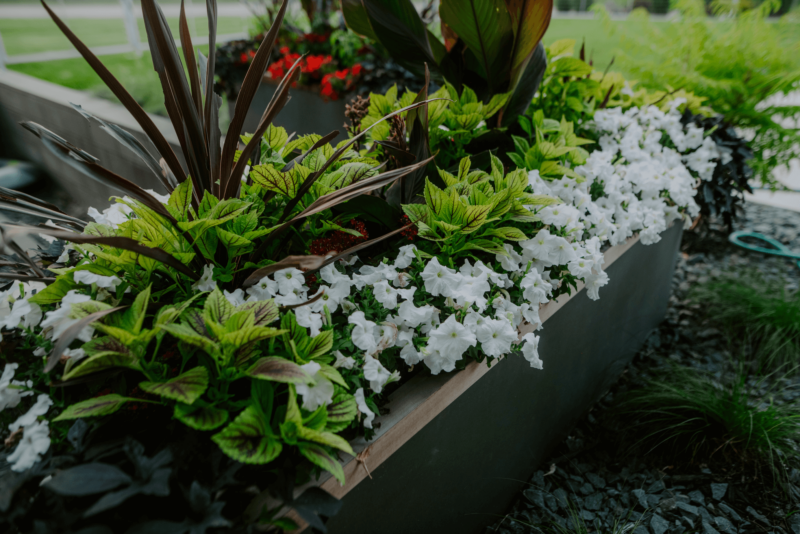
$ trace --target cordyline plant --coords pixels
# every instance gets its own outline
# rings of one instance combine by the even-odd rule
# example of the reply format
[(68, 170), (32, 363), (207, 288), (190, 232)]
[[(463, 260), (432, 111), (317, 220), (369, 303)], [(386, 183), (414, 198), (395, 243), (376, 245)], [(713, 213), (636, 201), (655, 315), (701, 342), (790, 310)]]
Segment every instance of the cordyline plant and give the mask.
[[(185, 167), (149, 117), (107, 69), (43, 1), (48, 14), (143, 128), (160, 155), (154, 156), (130, 134), (75, 106), (85, 118), (98, 121), (104, 130), (142, 159), (169, 193), (168, 202), (101, 166), (97, 159), (37, 123), (23, 123), (62, 161), (93, 179), (122, 191), (127, 196), (115, 199), (122, 214), (136, 215), (114, 224), (85, 223), (34, 197), (4, 188), (0, 193), (0, 208), (54, 221), (40, 227), (5, 225), (0, 230), (3, 245), (16, 254), (0, 278), (48, 284), (28, 301), (46, 309), (62, 304), (53, 315), (73, 322), (51, 339), (37, 338), (40, 347), (50, 347), (43, 371), (62, 373), (54, 385), (75, 391), (67, 386), (100, 383), (120, 375), (135, 379), (146, 398), (121, 391), (87, 398), (86, 393), (68, 394), (73, 403), (56, 420), (113, 414), (127, 403), (156, 402), (172, 408), (174, 417), (195, 430), (217, 432), (211, 437), (232, 459), (251, 464), (269, 464), (285, 451), (295, 459), (303, 458), (345, 481), (335, 450), (353, 453), (347, 441), (336, 434), (356, 418), (356, 401), (348, 385), (332, 365), (333, 326), (330, 321), (312, 338), (290, 310), (323, 297), (279, 307), (272, 299), (232, 304), (226, 290), (240, 293), (274, 272), (292, 267), (310, 272), (408, 229), (395, 221), (376, 226), (385, 233), (368, 241), (364, 224), (350, 224), (364, 211), (379, 212), (387, 206), (380, 192), (428, 163), (429, 159), (383, 173), (377, 161), (360, 155), (351, 148), (365, 132), (334, 147), (329, 144), (337, 133), (293, 138), (271, 122), (289, 100), (289, 88), (300, 72), (296, 62), (285, 76), (252, 135), (237, 137), (268, 62), (288, 1), (284, 0), (245, 77), (226, 139), (222, 144), (217, 114), (222, 100), (213, 91), (217, 7), (214, 0), (208, 0), (209, 57), (196, 60), (183, 6), (179, 20), (186, 72), (162, 11), (154, 0), (143, 0), (142, 7), (154, 67), (160, 78), (168, 113), (179, 139)], [(15, 237), (34, 232), (76, 244), (70, 257), (58, 267), (43, 256), (33, 259), (15, 243)], [(296, 389), (315, 382), (300, 366), (313, 361), (335, 388), (333, 403), (310, 413), (299, 408)], [(328, 233), (353, 237), (309, 256), (305, 235), (320, 239)], [(74, 340), (84, 341), (85, 360), (58, 365)], [(427, 100), (420, 99), (396, 113), (427, 107)], [(90, 326), (104, 335), (90, 340), (81, 334)], [(117, 281), (110, 285), (87, 282), (86, 276)], [(89, 283), (91, 296), (72, 291)], [(345, 203), (360, 196), (359, 211)], [(403, 181), (398, 186), (416, 188)]]
[(461, 93), (463, 86), (472, 88), (480, 101), (500, 110), (492, 120), (497, 125), (508, 126), (516, 123), (516, 117), (527, 109), (541, 80), (546, 64), (544, 49), (540, 41), (549, 25), (553, 7), (552, 0), (442, 0), (439, 5), (443, 43), (427, 28), (410, 0), (342, 0), (342, 9), (347, 25), (355, 32), (382, 44), (397, 62), (421, 76), (427, 64), (439, 78), (445, 79)]

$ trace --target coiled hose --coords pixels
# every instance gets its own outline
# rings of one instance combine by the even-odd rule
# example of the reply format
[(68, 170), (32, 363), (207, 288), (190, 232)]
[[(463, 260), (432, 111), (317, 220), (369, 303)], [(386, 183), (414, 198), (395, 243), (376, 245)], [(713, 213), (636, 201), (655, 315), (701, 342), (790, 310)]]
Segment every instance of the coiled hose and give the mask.
[[(729, 234), (729, 241), (735, 245), (750, 251), (794, 259), (798, 260), (797, 265), (800, 269), (800, 252), (793, 251), (778, 241), (772, 238), (759, 233), (748, 231), (737, 231)], [(770, 245), (775, 248), (767, 248), (760, 246), (746, 243), (741, 240), (743, 237), (755, 239), (762, 241)]]

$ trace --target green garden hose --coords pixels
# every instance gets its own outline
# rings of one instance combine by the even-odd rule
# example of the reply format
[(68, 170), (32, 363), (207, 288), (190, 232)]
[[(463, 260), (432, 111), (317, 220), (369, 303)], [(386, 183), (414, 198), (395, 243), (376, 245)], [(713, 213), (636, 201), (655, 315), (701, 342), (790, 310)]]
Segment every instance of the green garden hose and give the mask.
[[(759, 233), (747, 231), (737, 231), (729, 234), (729, 241), (735, 245), (750, 251), (759, 252), (767, 254), (799, 260), (797, 262), (798, 268), (800, 268), (800, 252), (796, 252), (791, 250), (778, 241), (772, 238)], [(767, 243), (775, 248), (767, 248), (746, 243), (740, 240), (744, 237), (756, 239)]]

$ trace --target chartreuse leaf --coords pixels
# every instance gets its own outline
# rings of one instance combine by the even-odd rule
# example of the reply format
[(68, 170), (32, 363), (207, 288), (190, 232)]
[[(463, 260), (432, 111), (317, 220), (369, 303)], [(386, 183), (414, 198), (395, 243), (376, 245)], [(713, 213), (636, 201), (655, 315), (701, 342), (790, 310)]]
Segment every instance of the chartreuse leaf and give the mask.
[(252, 244), (252, 242), (244, 237), (222, 229), (218, 228), (216, 232), (219, 239), (228, 249), (236, 249), (247, 246)]
[(204, 393), (208, 386), (208, 372), (206, 368), (202, 366), (198, 366), (176, 377), (165, 382), (140, 382), (139, 387), (144, 391), (188, 404), (192, 404)]
[(257, 379), (286, 383), (297, 384), (301, 383), (314, 384), (313, 378), (298, 365), (284, 358), (270, 356), (261, 358), (252, 365), (246, 372), (247, 375)]
[(477, 239), (467, 242), (458, 252), (469, 250), (478, 250), (493, 254), (508, 255), (504, 248), (499, 244), (486, 239)]
[(257, 326), (263, 326), (274, 322), (279, 316), (278, 308), (273, 299), (262, 301), (252, 301), (246, 302), (236, 308), (236, 312), (248, 310), (254, 312), (254, 324)]
[(333, 345), (333, 330), (327, 330), (322, 332), (310, 340), (304, 351), (308, 356), (311, 359), (326, 355), (331, 349)]
[(172, 208), (170, 211), (175, 218), (180, 221), (185, 221), (187, 218), (188, 209), (191, 205), (192, 195), (192, 181), (187, 179), (180, 183), (176, 189), (171, 194), (168, 203), (168, 208)]
[(354, 419), (357, 413), (357, 405), (354, 396), (344, 393), (339, 393), (333, 397), (332, 403), (327, 407), (328, 417), (327, 416), (329, 430), (331, 422), (340, 423), (348, 423)]
[(478, 206), (467, 206), (465, 212), (463, 223), (460, 229), (461, 233), (467, 234), (473, 232), (482, 226), (487, 219), (487, 217), (493, 206), (491, 205), (480, 205)]
[(278, 150), (286, 144), (288, 140), (288, 135), (286, 130), (282, 127), (270, 124), (263, 136), (264, 141), (274, 150)]
[(284, 333), (286, 331), (270, 327), (260, 326), (252, 326), (229, 333), (225, 333), (218, 339), (226, 346), (232, 347), (237, 349), (247, 344), (277, 336)]
[(82, 362), (63, 376), (63, 380), (69, 380), (81, 376), (83, 376), (109, 369), (121, 367), (140, 370), (139, 358), (132, 354), (113, 351), (98, 352)]
[(140, 334), (145, 319), (146, 313), (150, 298), (152, 286), (148, 286), (145, 290), (139, 293), (136, 297), (133, 304), (125, 312), (121, 314), (117, 324), (115, 325), (130, 331), (134, 334)]
[(303, 442), (299, 442), (297, 445), (302, 455), (314, 464), (333, 475), (342, 486), (345, 484), (345, 478), (343, 468), (337, 459), (326, 451), (324, 447), (315, 443)]
[(489, 235), (501, 238), (505, 241), (521, 241), (529, 238), (520, 230), (516, 228), (512, 227), (502, 227), (500, 228), (493, 229), (483, 235)]
[(67, 277), (58, 277), (55, 282), (54, 282), (28, 299), (32, 303), (38, 304), (39, 306), (50, 304), (59, 303), (70, 290), (75, 289), (78, 285)]
[(205, 316), (220, 324), (224, 324), (234, 312), (234, 308), (218, 287), (215, 288), (208, 297), (204, 306), (204, 316)]
[(116, 394), (111, 394), (103, 396), (92, 398), (75, 404), (69, 407), (52, 421), (66, 420), (87, 417), (92, 417), (106, 415), (116, 412), (124, 403), (131, 401), (138, 401), (142, 400), (129, 398)]
[(184, 404), (179, 402), (175, 405), (174, 412), (174, 417), (193, 429), (204, 431), (212, 430), (219, 427), (227, 421), (229, 415), (227, 411), (212, 407), (197, 407)]
[(329, 365), (324, 363), (320, 363), (321, 368), (319, 372), (329, 380), (334, 383), (338, 384), (346, 389), (349, 389), (346, 382), (338, 371), (333, 367)]
[(321, 431), (317, 431), (306, 427), (300, 426), (297, 430), (298, 437), (335, 448), (353, 456), (356, 456), (349, 443), (343, 438), (330, 432)]
[(196, 332), (190, 327), (184, 324), (173, 324), (161, 325), (160, 328), (166, 331), (181, 341), (190, 345), (198, 347), (202, 349), (206, 352), (212, 355), (218, 355), (220, 351), (219, 345), (211, 339)]
[(257, 165), (252, 168), (251, 172), (251, 176), (254, 182), (266, 190), (274, 192), (288, 198), (294, 198), (300, 185), (292, 172), (285, 173), (277, 170), (272, 165), (266, 164), (264, 165)]
[(249, 464), (267, 464), (276, 458), (282, 450), (282, 444), (272, 433), (268, 425), (257, 408), (250, 405), (220, 432), (211, 437), (216, 442), (223, 452), (235, 460)]

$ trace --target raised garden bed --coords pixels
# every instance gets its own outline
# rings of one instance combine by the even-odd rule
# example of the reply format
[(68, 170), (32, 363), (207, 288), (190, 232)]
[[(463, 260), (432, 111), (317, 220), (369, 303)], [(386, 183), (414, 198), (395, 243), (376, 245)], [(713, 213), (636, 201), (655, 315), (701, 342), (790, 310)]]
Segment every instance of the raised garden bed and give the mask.
[(343, 487), (326, 473), (318, 483), (322, 489), (343, 500), (343, 507), (327, 524), (329, 533), (369, 533), (380, 523), (382, 533), (408, 533), (422, 525), (430, 532), (478, 532), (496, 521), (551, 449), (562, 439), (580, 415), (614, 382), (649, 334), (664, 316), (670, 292), (671, 279), (682, 234), (681, 225), (673, 225), (656, 245), (642, 246), (637, 236), (604, 252), (610, 281), (599, 301), (590, 301), (581, 283), (579, 292), (563, 296), (541, 307), (540, 314), (546, 332), (540, 348), (549, 356), (542, 371), (534, 369), (517, 353), (490, 366), (472, 361), (464, 371), (413, 378), (389, 397), (388, 414), (375, 419), (377, 429), (373, 441), (358, 440), (350, 443), (361, 460), (349, 456), (343, 462), (347, 482)]

